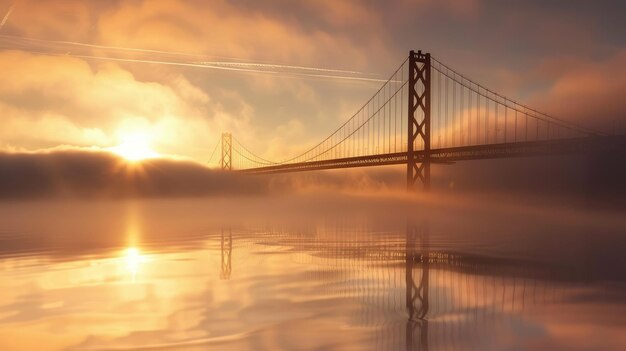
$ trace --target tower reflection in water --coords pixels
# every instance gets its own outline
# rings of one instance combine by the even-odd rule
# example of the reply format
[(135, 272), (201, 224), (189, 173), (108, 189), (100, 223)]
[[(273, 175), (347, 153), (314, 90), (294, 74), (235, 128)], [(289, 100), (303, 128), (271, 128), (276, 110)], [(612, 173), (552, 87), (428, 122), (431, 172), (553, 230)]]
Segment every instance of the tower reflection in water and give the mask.
[(326, 296), (339, 296), (360, 302), (361, 314), (352, 321), (357, 326), (373, 328), (375, 349), (401, 350), (490, 349), (498, 342), (499, 334), (505, 334), (522, 320), (523, 313), (538, 305), (546, 304), (557, 299), (557, 285), (550, 282), (556, 272), (553, 267), (528, 261), (498, 258), (486, 255), (466, 254), (462, 248), (452, 249), (446, 242), (432, 245), (428, 222), (408, 220), (405, 231), (382, 229), (365, 225), (343, 224), (337, 223), (295, 228), (268, 226), (250, 229), (224, 229), (221, 233), (222, 267), (220, 279), (228, 279), (232, 272), (232, 256), (238, 245), (259, 245), (289, 250), (294, 256), (295, 263), (317, 266), (308, 279), (315, 281), (325, 281), (325, 291), (319, 293)]
[[(430, 258), (429, 251), (428, 224), (424, 220), (419, 226), (411, 219), (407, 220), (406, 241), (405, 273), (406, 277), (406, 306), (408, 314), (408, 318), (406, 326), (406, 350), (413, 350), (417, 344), (420, 350), (428, 350), (428, 322), (427, 317), (429, 306), (429, 270)], [(417, 280), (415, 277), (416, 271), (420, 271), (421, 275)]]

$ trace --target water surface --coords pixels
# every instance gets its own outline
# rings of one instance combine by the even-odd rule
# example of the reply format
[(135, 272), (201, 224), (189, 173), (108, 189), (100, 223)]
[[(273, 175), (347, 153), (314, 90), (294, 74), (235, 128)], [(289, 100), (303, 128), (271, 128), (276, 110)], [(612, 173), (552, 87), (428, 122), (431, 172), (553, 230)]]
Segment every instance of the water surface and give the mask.
[(625, 222), (620, 214), (592, 214), (579, 210), (552, 210), (471, 205), (383, 203), (359, 197), (330, 205), (319, 199), (300, 201), (286, 199), (252, 204), (244, 199), (219, 200), (75, 202), (30, 202), (0, 205), (0, 350), (214, 350), (531, 350), (622, 350), (626, 348), (626, 323)]

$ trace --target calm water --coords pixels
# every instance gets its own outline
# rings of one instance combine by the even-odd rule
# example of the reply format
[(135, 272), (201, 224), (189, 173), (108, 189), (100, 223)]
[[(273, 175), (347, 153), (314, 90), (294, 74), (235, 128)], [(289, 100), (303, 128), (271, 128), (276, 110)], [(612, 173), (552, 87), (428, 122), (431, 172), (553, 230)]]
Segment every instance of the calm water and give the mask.
[(475, 204), (409, 203), (398, 200), (309, 198), (268, 200), (256, 199), (115, 202), (101, 203), (39, 203), (1, 204), (0, 217), (0, 350), (215, 350), (601, 350), (626, 350), (626, 258), (626, 221), (621, 214), (587, 214), (578, 210), (552, 210), (526, 206), (484, 206)]

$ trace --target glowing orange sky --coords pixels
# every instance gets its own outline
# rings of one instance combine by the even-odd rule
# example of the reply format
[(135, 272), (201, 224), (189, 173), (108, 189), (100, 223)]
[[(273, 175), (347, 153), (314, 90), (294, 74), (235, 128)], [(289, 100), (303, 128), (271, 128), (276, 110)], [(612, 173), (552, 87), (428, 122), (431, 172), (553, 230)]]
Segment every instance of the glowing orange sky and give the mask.
[(576, 12), (529, 3), (514, 11), (480, 0), (351, 2), (331, 1), (178, 1), (150, 0), (125, 2), (4, 0), (0, 2), (0, 114), (4, 126), (0, 132), (0, 148), (30, 150), (64, 145), (111, 148), (134, 136), (149, 140), (150, 151), (184, 156), (205, 162), (222, 131), (229, 131), (268, 159), (293, 154), (319, 140), (349, 116), (376, 90), (383, 79), (401, 62), (410, 49), (426, 49), (486, 85), (565, 118), (579, 121), (591, 115), (611, 126), (626, 110), (621, 94), (626, 88), (626, 54), (623, 39), (605, 33), (618, 23), (591, 11), (574, 24), (584, 11)]

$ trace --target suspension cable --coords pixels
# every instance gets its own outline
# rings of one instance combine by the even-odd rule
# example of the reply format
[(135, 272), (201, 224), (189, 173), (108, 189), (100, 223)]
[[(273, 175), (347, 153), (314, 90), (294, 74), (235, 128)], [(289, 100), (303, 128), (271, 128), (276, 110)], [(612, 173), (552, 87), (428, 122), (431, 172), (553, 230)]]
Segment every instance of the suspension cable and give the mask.
[[(447, 70), (452, 71), (463, 79), (480, 87), (486, 91), (502, 99), (507, 100), (518, 106), (553, 120), (558, 123), (575, 127), (583, 131), (594, 134), (604, 135), (603, 133), (580, 125), (576, 123), (563, 120), (552, 116), (506, 97), (472, 80), (452, 69), (431, 55), (431, 59), (439, 65)], [(448, 75), (433, 65), (432, 68), (438, 71), (454, 81), (478, 93), (477, 91), (466, 84)], [(482, 95), (501, 105), (502, 103), (486, 95)], [(535, 118), (541, 119), (538, 115)]]

